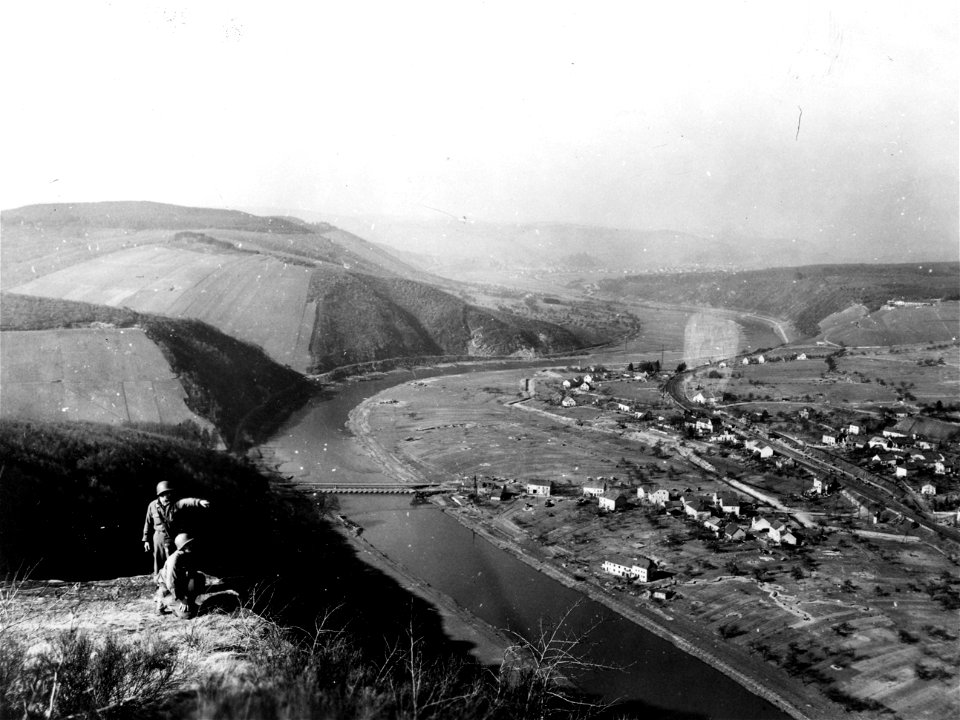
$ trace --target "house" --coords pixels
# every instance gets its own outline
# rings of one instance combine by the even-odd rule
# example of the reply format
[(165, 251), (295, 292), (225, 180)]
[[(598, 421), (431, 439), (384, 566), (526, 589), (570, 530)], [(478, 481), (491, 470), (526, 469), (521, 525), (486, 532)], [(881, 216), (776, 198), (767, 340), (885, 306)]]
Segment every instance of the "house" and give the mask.
[(667, 513), (671, 515), (676, 516), (684, 514), (684, 503), (680, 500), (669, 500), (664, 504), (664, 508)]
[(700, 391), (690, 399), (691, 401), (699, 404), (706, 404), (706, 398), (702, 391)]
[(754, 533), (758, 533), (766, 531), (772, 527), (772, 523), (765, 517), (761, 515), (757, 515), (751, 520), (750, 531)]
[(621, 412), (627, 413), (631, 411), (631, 410), (630, 406), (624, 403), (617, 403), (617, 409)]
[(798, 415), (802, 419), (808, 419), (810, 415), (810, 409), (805, 407), (799, 410)]
[(713, 532), (719, 534), (721, 529), (725, 523), (724, 519), (712, 516), (703, 521), (704, 527)]
[(740, 512), (740, 498), (734, 495), (726, 493), (714, 493), (716, 506), (724, 513), (727, 514), (731, 513), (738, 516)]
[(567, 396), (561, 402), (562, 407), (572, 407), (576, 406), (576, 402), (573, 397)]
[(712, 506), (704, 501), (691, 500), (683, 502), (683, 510), (685, 515), (699, 522), (702, 522), (711, 516), (712, 510)]
[(651, 574), (656, 568), (656, 563), (648, 558), (640, 558), (634, 560), (623, 557), (614, 557), (603, 562), (602, 569), (606, 572), (621, 577), (638, 580), (640, 582), (647, 582)]
[(552, 489), (552, 483), (543, 481), (533, 481), (525, 483), (525, 491), (528, 495), (541, 496), (550, 496)]
[(849, 424), (847, 427), (847, 433), (851, 435), (859, 435), (861, 429), (859, 425), (855, 424)]
[(822, 434), (822, 443), (825, 445), (836, 445), (837, 441), (837, 437), (832, 435), (826, 434)]
[(750, 360), (748, 357), (744, 357), (741, 362), (742, 365), (748, 365), (750, 364)]
[(946, 467), (943, 461), (938, 461), (933, 462), (931, 466), (935, 474), (940, 475), (946, 475)]
[(603, 571), (619, 577), (633, 578), (635, 575), (632, 570), (634, 564), (633, 560), (622, 557), (614, 557), (603, 562), (602, 567)]
[(742, 541), (746, 536), (745, 531), (736, 523), (730, 522), (723, 525), (723, 538), (734, 541)]
[(906, 438), (907, 435), (892, 429), (885, 429), (881, 432), (883, 436), (889, 438)]
[(722, 368), (727, 368), (727, 362), (725, 361), (721, 361), (718, 365), (719, 368), (724, 369)]
[(925, 483), (921, 488), (920, 492), (924, 495), (930, 496), (934, 496), (937, 494), (937, 490), (936, 486), (931, 483)]
[(609, 511), (623, 510), (627, 505), (627, 499), (624, 493), (614, 490), (605, 492), (598, 497), (599, 509)]
[(606, 482), (599, 480), (595, 481), (590, 481), (582, 486), (582, 495), (588, 497), (598, 497), (604, 494), (607, 490)]
[(780, 535), (780, 544), (787, 545), (796, 546), (799, 544), (800, 540), (799, 536), (795, 534), (792, 530), (788, 529)]
[(907, 467), (900, 465), (894, 466), (894, 471), (895, 477), (906, 477), (908, 473)]
[(878, 436), (874, 436), (869, 439), (867, 443), (868, 447), (872, 448), (881, 447), (884, 449), (888, 449), (889, 443), (886, 439)]
[(818, 478), (813, 478), (812, 484), (811, 493), (818, 495), (822, 494), (824, 491), (823, 481)]
[(807, 360), (807, 354), (802, 352), (797, 355), (796, 360)]
[(650, 501), (654, 504), (661, 506), (665, 506), (670, 499), (669, 491), (665, 488), (659, 488), (649, 495)]
[(768, 445), (766, 445), (757, 450), (756, 453), (761, 459), (766, 459), (772, 457), (774, 453), (773, 448)]

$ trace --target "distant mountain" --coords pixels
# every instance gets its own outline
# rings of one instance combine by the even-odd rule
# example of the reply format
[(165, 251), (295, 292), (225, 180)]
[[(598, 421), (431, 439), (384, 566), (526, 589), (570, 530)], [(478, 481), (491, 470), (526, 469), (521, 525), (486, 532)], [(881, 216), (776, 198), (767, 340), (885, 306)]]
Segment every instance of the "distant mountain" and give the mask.
[(869, 242), (841, 242), (819, 238), (814, 241), (776, 237), (747, 237), (736, 234), (700, 235), (669, 230), (647, 230), (580, 225), (567, 223), (485, 223), (438, 215), (434, 218), (413, 219), (382, 216), (325, 216), (333, 223), (377, 243), (422, 259), (420, 266), (443, 277), (496, 282), (502, 269), (543, 273), (580, 270), (607, 273), (635, 273), (751, 269), (833, 263), (902, 262), (906, 254), (926, 261), (955, 259), (958, 255), (947, 238), (922, 257), (923, 246), (871, 246)]

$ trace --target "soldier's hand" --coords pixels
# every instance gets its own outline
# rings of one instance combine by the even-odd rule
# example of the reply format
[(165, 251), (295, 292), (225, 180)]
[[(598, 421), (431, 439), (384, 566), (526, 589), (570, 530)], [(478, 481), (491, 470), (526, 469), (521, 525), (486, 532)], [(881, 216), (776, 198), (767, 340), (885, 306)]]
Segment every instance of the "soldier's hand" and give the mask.
[(204, 508), (208, 508), (210, 504), (209, 501), (205, 500), (200, 500), (200, 506)]
[(143, 544), (144, 552), (150, 552), (151, 548), (149, 541), (144, 541)]

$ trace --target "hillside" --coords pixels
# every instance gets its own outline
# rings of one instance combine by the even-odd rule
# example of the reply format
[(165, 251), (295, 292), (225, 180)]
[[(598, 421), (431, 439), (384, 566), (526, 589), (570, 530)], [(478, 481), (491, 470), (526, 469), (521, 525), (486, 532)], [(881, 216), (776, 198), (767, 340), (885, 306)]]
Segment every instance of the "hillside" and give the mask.
[[(224, 334), (197, 320), (180, 320), (73, 301), (47, 299), (4, 293), (0, 298), (0, 328), (6, 352), (8, 333), (17, 332), (30, 338), (31, 334), (63, 328), (87, 329), (103, 343), (103, 337), (127, 327), (143, 334), (160, 352), (174, 379), (157, 391), (160, 404), (167, 405), (179, 401), (214, 427), (228, 448), (241, 449), (266, 437), (289, 412), (307, 399), (314, 388), (301, 375), (272, 361), (259, 349)], [(44, 386), (63, 393), (61, 375), (77, 386), (75, 398), (82, 397), (84, 402), (74, 414), (62, 413), (62, 406), (42, 403), (39, 388), (27, 415), (44, 419), (112, 420), (116, 422), (145, 421), (165, 425), (170, 423), (168, 417), (134, 417), (103, 411), (117, 402), (118, 385), (133, 367), (139, 373), (148, 364), (148, 347), (136, 347), (126, 342), (98, 350), (105, 359), (91, 376), (91, 354), (79, 355), (73, 365), (61, 353), (37, 352), (23, 359), (30, 367), (4, 367), (4, 381), (15, 384), (35, 375), (45, 380)], [(16, 406), (7, 405), (6, 389), (2, 417), (18, 414)], [(190, 419), (172, 416), (178, 422)]]
[(199, 320), (249, 344), (262, 348), (273, 360), (300, 372), (377, 359), (424, 355), (460, 355), (483, 356), (543, 353), (578, 349), (582, 344), (574, 335), (557, 326), (470, 306), (429, 284), (430, 277), (362, 239), (324, 223), (311, 225), (285, 218), (260, 218), (242, 213), (145, 204), (143, 219), (137, 216), (138, 203), (109, 203), (88, 205), (36, 206), (3, 213), (3, 287), (20, 295), (71, 300), (175, 318)]
[(317, 303), (317, 319), (310, 347), (315, 362), (313, 371), (325, 371), (337, 366), (395, 357), (426, 355), (465, 355), (469, 356), (536, 355), (575, 350), (583, 344), (574, 334), (556, 325), (480, 308), (466, 303), (450, 294), (428, 285), (397, 278), (392, 279), (342, 272), (315, 275), (310, 295)]
[[(927, 263), (923, 265), (822, 265), (761, 270), (631, 276), (600, 281), (597, 286), (603, 293), (624, 299), (634, 299), (738, 309), (790, 320), (809, 338), (821, 334), (821, 321), (854, 305), (861, 305), (869, 312), (877, 311), (889, 300), (921, 301), (936, 298), (950, 301), (960, 299), (960, 263)], [(932, 329), (924, 341), (950, 339), (942, 330)]]

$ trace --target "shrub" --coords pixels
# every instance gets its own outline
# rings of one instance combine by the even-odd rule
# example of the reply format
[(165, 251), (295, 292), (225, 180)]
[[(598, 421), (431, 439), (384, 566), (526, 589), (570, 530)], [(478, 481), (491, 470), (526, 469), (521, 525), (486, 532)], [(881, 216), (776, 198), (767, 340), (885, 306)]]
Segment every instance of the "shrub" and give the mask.
[(49, 638), (46, 648), (39, 652), (29, 651), (25, 644), (7, 636), (0, 645), (0, 716), (32, 718), (84, 715), (101, 716), (105, 711), (123, 708), (129, 711), (154, 705), (177, 684), (179, 674), (178, 651), (171, 643), (157, 639), (127, 643), (110, 634), (98, 643), (80, 630), (64, 630)]

